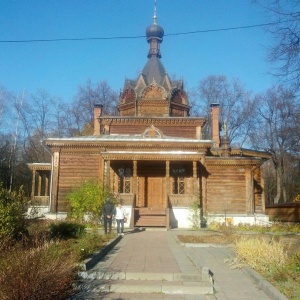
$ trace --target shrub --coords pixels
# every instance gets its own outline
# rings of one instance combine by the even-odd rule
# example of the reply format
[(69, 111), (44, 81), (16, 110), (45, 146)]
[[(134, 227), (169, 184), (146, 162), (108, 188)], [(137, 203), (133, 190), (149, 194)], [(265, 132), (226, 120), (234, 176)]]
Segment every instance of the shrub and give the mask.
[(60, 247), (58, 243), (51, 243), (42, 241), (38, 247), (28, 249), (24, 249), (20, 244), (1, 255), (0, 260), (0, 299), (5, 300), (12, 300), (27, 299), (36, 300), (65, 299), (72, 291), (72, 285), (75, 275), (75, 256), (68, 253)]
[(26, 206), (26, 200), (22, 186), (17, 192), (10, 192), (2, 187), (0, 183), (0, 239), (5, 237), (9, 237), (14, 239), (19, 237), (26, 232), (26, 220), (24, 215)]
[[(70, 222), (52, 222), (37, 220), (30, 220), (29, 232), (28, 236), (23, 236), (23, 240), (18, 240), (0, 239), (0, 300), (13, 300), (26, 299), (35, 300), (66, 299), (74, 293), (74, 284), (77, 279), (77, 272), (81, 261), (103, 247), (111, 237), (98, 234), (97, 230), (85, 232), (83, 225)], [(51, 239), (51, 235), (62, 238), (64, 239)]]
[(85, 226), (81, 224), (70, 222), (57, 222), (59, 223), (54, 223), (50, 224), (50, 227), (51, 237), (56, 238), (65, 239), (74, 238), (78, 238), (83, 235), (85, 228)]
[(99, 184), (89, 181), (84, 183), (78, 188), (74, 189), (71, 193), (67, 195), (67, 199), (69, 206), (69, 210), (68, 217), (77, 221), (84, 221), (84, 217), (87, 213), (89, 220), (93, 223), (98, 223), (100, 217), (102, 213), (102, 207), (104, 202), (106, 198), (109, 194), (109, 192)]
[(189, 208), (189, 215), (188, 220), (191, 222), (193, 230), (194, 229), (199, 229), (201, 224), (200, 220), (201, 221), (200, 215), (201, 209), (199, 204), (198, 201), (194, 201)]

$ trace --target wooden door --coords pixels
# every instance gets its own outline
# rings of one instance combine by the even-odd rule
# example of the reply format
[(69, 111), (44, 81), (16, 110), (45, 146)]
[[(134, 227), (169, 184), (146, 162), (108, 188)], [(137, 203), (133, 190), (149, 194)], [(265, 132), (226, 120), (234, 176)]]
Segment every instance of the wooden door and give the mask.
[(148, 192), (147, 195), (147, 199), (148, 207), (151, 208), (163, 208), (163, 179), (158, 177), (148, 177), (147, 184), (147, 188)]

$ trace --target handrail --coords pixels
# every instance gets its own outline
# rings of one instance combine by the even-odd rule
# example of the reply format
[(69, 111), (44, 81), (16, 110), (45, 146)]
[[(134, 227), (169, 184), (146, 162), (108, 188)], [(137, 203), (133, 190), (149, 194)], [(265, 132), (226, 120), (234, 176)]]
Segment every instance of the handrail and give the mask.
[(167, 208), (166, 211), (166, 229), (169, 230), (171, 226), (170, 225), (170, 208)]
[(134, 194), (133, 197), (131, 212), (131, 216), (130, 223), (129, 227), (132, 228), (134, 228), (135, 220), (135, 215), (136, 199), (136, 194)]

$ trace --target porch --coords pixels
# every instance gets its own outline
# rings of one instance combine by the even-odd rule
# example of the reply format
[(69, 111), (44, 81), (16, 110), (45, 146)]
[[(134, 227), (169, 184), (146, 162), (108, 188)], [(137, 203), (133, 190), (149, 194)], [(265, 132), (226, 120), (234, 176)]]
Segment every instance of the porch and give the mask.
[[(137, 227), (159, 227), (168, 229), (173, 227), (177, 227), (180, 220), (178, 219), (186, 220), (188, 219), (189, 211), (192, 204), (195, 198), (192, 194), (188, 194), (182, 195), (172, 194), (168, 195), (167, 207), (163, 208), (141, 207), (136, 207), (135, 195), (131, 194), (119, 194), (119, 198), (122, 199), (122, 204), (127, 207), (131, 207), (131, 211), (130, 222), (129, 226), (132, 228)], [(180, 215), (184, 216), (184, 218), (179, 218)], [(186, 223), (184, 227), (188, 227)]]

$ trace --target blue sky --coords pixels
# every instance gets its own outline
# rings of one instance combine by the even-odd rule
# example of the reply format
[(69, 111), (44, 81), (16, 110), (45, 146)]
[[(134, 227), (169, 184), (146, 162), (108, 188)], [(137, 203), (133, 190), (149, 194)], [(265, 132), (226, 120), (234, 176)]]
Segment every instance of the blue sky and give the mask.
[[(40, 88), (55, 96), (61, 97), (65, 102), (71, 100), (76, 93), (78, 85), (84, 84), (89, 77), (94, 83), (105, 79), (111, 87), (117, 91), (122, 89), (125, 78), (135, 79), (147, 61), (148, 44), (145, 37), (132, 39), (123, 39), (26, 43), (0, 43), (0, 85), (7, 89), (16, 93), (26, 92), (34, 93)], [(76, 38), (103, 37), (143, 36), (147, 27), (153, 20), (154, 0), (11, 0), (0, 0), (0, 41), (13, 40)], [(270, 67), (266, 62), (266, 48), (272, 41), (268, 33), (262, 27), (248, 29), (170, 36), (165, 36), (161, 47), (162, 61), (168, 73), (184, 80), (189, 91), (195, 89), (200, 81), (209, 75), (224, 75), (230, 78), (239, 78), (246, 88), (256, 93), (264, 91), (274, 83), (272, 78), (268, 73)], [(248, 0), (157, 0), (157, 23), (163, 27), (166, 34), (252, 25), (259, 24), (267, 22), (263, 11)]]

